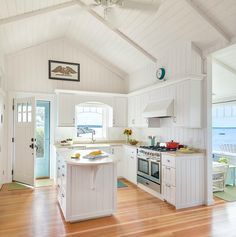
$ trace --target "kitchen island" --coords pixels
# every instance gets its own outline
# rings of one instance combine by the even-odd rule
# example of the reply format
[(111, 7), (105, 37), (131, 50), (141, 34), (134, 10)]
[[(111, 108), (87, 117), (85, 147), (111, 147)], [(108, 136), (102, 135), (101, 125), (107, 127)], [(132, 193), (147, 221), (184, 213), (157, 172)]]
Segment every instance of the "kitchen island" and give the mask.
[[(92, 160), (83, 158), (93, 150), (72, 150), (74, 151), (59, 154), (61, 155), (57, 157), (57, 179), (58, 201), (66, 221), (71, 222), (79, 221), (112, 215), (116, 209), (117, 176), (116, 173), (116, 163), (111, 155), (103, 152), (108, 157), (94, 159)], [(80, 153), (81, 155), (79, 159), (72, 159), (71, 156), (75, 153)]]

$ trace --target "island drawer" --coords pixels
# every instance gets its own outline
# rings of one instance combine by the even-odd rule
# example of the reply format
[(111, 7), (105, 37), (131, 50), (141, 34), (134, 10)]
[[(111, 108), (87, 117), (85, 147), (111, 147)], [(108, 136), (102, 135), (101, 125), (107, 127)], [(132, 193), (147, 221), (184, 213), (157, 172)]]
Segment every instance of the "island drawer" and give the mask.
[(175, 158), (170, 156), (163, 155), (162, 158), (162, 165), (166, 165), (164, 166), (175, 168)]

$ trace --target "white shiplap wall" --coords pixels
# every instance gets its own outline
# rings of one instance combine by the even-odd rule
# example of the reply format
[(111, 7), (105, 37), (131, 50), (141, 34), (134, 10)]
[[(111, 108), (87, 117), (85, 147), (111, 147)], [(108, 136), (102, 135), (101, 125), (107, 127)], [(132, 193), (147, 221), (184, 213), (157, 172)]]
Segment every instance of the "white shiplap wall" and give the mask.
[(155, 65), (154, 63), (146, 65), (144, 67), (129, 75), (128, 86), (130, 91), (134, 91), (138, 89), (152, 85), (156, 83), (162, 83), (156, 79), (156, 69), (163, 66), (166, 70), (166, 78), (168, 81), (173, 80), (177, 80), (190, 74), (197, 74), (197, 75), (202, 73), (202, 61), (201, 57), (197, 51), (196, 51), (191, 42), (185, 42), (183, 43), (179, 43), (174, 45), (167, 50), (162, 54), (159, 55), (157, 64)]
[[(8, 90), (11, 91), (38, 92), (50, 93), (57, 89), (87, 90), (91, 91), (124, 93), (126, 91), (125, 84), (125, 80), (111, 70), (103, 64), (87, 55), (78, 48), (71, 42), (66, 39), (58, 39), (33, 47), (17, 52), (17, 53), (6, 56), (6, 72), (8, 84)], [(80, 63), (80, 82), (68, 82), (48, 79), (48, 59), (79, 63)]]
[[(187, 75), (192, 74), (198, 75), (202, 73), (202, 61), (201, 56), (193, 46), (191, 42), (185, 42), (187, 43), (178, 44), (169, 49), (165, 54), (160, 57), (157, 65), (152, 64), (148, 65), (141, 70), (134, 73), (129, 76), (129, 90), (133, 91), (161, 82), (157, 81), (155, 73), (158, 67), (163, 66), (166, 70), (167, 75), (166, 78), (170, 81), (177, 80), (187, 76)], [(171, 119), (162, 119), (161, 128), (133, 128), (134, 132), (134, 137), (141, 141), (150, 142), (147, 137), (150, 135), (156, 136), (158, 141), (168, 141), (173, 139), (179, 142), (187, 145), (196, 147), (201, 148), (205, 148), (205, 138), (204, 129), (196, 129), (184, 128), (173, 126)], [(174, 91), (170, 89), (171, 90), (165, 92), (162, 96), (167, 95), (171, 97)], [(150, 94), (153, 100), (159, 99), (160, 95)]]

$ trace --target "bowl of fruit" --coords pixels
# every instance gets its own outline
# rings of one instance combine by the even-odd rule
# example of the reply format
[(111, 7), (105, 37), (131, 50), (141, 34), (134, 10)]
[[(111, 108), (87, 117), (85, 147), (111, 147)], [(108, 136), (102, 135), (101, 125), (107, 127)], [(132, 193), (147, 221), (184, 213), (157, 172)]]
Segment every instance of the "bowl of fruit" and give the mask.
[(130, 139), (129, 142), (129, 144), (133, 145), (137, 145), (138, 143), (138, 141), (134, 139)]

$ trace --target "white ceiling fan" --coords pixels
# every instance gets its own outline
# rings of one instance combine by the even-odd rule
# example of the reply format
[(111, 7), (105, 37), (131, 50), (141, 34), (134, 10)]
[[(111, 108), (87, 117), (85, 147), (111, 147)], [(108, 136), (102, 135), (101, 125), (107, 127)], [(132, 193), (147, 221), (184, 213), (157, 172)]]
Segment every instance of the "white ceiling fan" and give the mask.
[(112, 24), (117, 25), (118, 21), (117, 12), (118, 7), (120, 9), (139, 10), (150, 12), (157, 12), (161, 4), (161, 0), (152, 1), (152, 2), (148, 1), (128, 0), (92, 0), (95, 2), (89, 5), (92, 8), (98, 7), (102, 7), (103, 9), (104, 19), (105, 19), (111, 22)]

